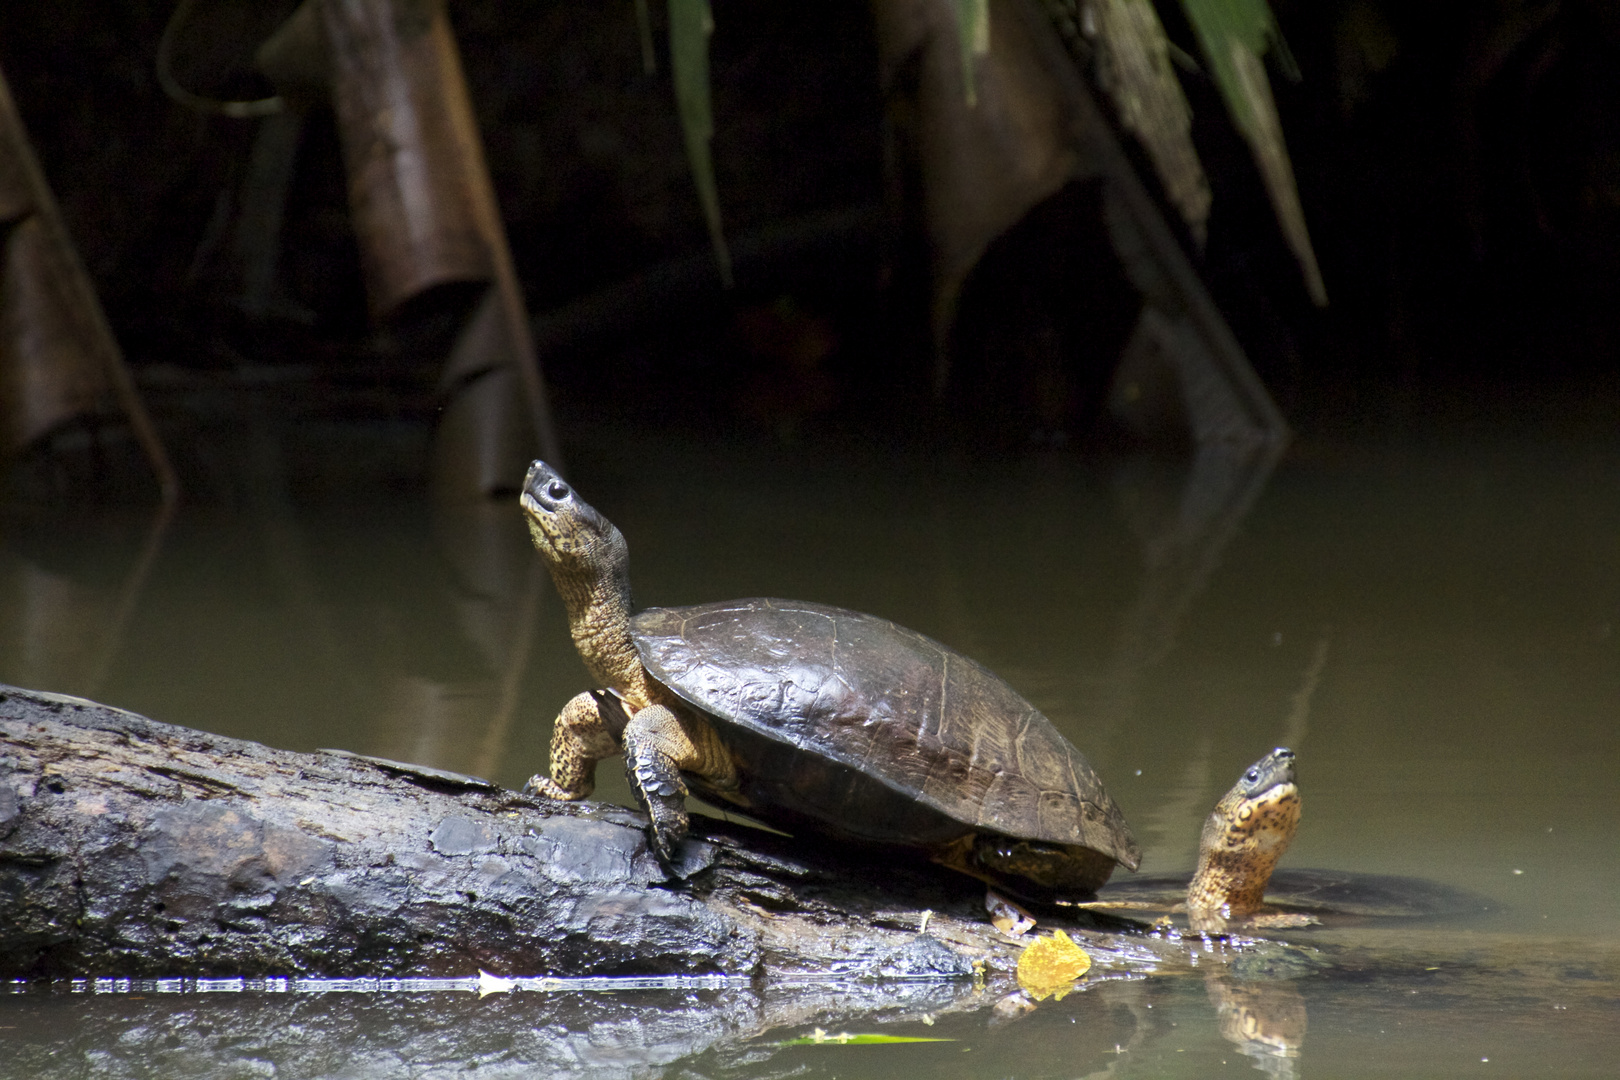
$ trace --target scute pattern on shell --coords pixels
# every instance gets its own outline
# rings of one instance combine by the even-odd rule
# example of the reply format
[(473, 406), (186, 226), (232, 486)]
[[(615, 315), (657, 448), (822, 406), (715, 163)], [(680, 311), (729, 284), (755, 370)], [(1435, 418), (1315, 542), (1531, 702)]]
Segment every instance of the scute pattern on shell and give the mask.
[(640, 612), (630, 622), (635, 644), (650, 674), (681, 697), (716, 718), (858, 770), (960, 822), (1010, 836), (1087, 847), (1134, 867), (1140, 856), (1121, 815), (1084, 757), (1039, 712), (998, 676), (946, 646), (881, 618), (813, 603), (759, 598)]

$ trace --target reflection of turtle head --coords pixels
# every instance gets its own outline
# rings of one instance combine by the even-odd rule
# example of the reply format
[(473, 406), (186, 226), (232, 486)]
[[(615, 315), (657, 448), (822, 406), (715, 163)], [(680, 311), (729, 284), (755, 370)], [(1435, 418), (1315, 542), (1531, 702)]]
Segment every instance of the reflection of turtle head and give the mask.
[(1295, 782), (1295, 759), (1292, 751), (1279, 747), (1246, 769), (1236, 785), (1220, 800), (1204, 827), (1201, 839), (1198, 868), (1188, 892), (1188, 912), (1196, 929), (1221, 929), (1222, 920), (1249, 915), (1258, 910), (1274, 867), (1294, 837), (1300, 817), (1300, 795)]
[(572, 590), (593, 585), (598, 581), (617, 583), (617, 579), (627, 579), (628, 549), (620, 530), (586, 502), (544, 461), (534, 461), (525, 479), (520, 499), (534, 543), (566, 598)]

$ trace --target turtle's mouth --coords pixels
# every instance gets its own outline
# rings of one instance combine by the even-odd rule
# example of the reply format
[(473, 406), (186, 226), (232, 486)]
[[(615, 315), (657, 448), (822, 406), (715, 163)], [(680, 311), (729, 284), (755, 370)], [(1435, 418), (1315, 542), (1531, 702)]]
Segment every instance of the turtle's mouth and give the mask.
[(1252, 801), (1273, 800), (1284, 794), (1286, 789), (1297, 789), (1295, 778), (1291, 775), (1269, 777), (1270, 782), (1247, 796)]
[(1297, 798), (1298, 792), (1297, 784), (1290, 780), (1275, 784), (1258, 795), (1252, 798), (1252, 802), (1268, 807), (1274, 806), (1293, 798)]

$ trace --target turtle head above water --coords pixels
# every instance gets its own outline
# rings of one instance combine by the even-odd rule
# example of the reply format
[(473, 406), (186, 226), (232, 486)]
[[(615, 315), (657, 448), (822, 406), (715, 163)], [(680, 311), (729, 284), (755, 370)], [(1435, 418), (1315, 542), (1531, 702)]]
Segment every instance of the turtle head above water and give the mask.
[(1278, 860), (1290, 844), (1299, 824), (1301, 800), (1296, 781), (1295, 756), (1290, 749), (1277, 748), (1247, 768), (1232, 789), (1222, 798), (1206, 822), (1201, 836), (1198, 868), (1188, 891), (1188, 912), (1195, 931), (1225, 930), (1226, 920), (1252, 915), (1261, 908), (1263, 894)]
[(1240, 778), (1235, 789), (1245, 797), (1252, 798), (1262, 795), (1270, 789), (1279, 785), (1294, 785), (1296, 781), (1295, 756), (1291, 749), (1278, 747), (1249, 767)]
[(620, 531), (599, 512), (583, 500), (555, 469), (543, 461), (535, 460), (527, 472), (520, 498), (533, 542), (555, 574), (586, 578), (614, 572), (622, 573), (627, 561), (627, 545)]

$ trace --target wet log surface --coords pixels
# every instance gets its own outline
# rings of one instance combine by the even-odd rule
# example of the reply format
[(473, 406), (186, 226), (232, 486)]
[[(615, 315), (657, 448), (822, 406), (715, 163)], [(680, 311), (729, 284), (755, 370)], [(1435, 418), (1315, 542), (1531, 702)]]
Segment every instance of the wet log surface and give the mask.
[[(772, 980), (793, 975), (960, 978), (1011, 971), (1020, 943), (989, 926), (977, 884), (931, 867), (861, 859), (731, 823), (698, 817), (681, 880), (670, 880), (646, 847), (640, 814), (615, 806), (544, 802), (470, 777), (336, 752), (295, 753), (169, 725), (89, 701), (0, 687), (0, 977), (258, 975), (562, 975), (731, 973)], [(1129, 970), (1154, 960), (1159, 943), (1115, 935), (1092, 935), (1101, 968)]]

